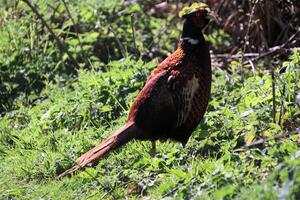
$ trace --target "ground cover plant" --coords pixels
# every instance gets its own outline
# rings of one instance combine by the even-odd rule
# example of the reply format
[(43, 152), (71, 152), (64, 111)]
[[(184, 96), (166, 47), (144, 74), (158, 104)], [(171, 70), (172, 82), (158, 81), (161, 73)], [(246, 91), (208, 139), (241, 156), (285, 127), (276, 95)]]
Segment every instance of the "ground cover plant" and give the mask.
[[(157, 144), (157, 153), (153, 158), (150, 154), (151, 144), (147, 142), (134, 141), (101, 160), (96, 167), (89, 167), (73, 176), (55, 181), (54, 177), (73, 164), (77, 157), (99, 142), (124, 123), (131, 103), (153, 68), (170, 52), (174, 50), (181, 30), (181, 21), (176, 14), (181, 7), (189, 3), (149, 1), (138, 2), (132, 1), (93, 0), (82, 1), (0, 1), (0, 139), (0, 199), (137, 199), (141, 198), (160, 199), (300, 199), (300, 140), (299, 136), (300, 118), (300, 85), (299, 8), (296, 1), (272, 1), (273, 6), (266, 15), (260, 14), (269, 1), (243, 1), (242, 5), (235, 1), (208, 3), (219, 16), (219, 22), (214, 22), (205, 30), (206, 38), (211, 44), (213, 64), (213, 77), (212, 94), (207, 113), (184, 149), (180, 144), (169, 141)], [(30, 3), (41, 14), (39, 18), (26, 2)], [(268, 15), (277, 20), (268, 21)], [(54, 35), (46, 28), (48, 24)], [(276, 11), (279, 15), (272, 15)]]

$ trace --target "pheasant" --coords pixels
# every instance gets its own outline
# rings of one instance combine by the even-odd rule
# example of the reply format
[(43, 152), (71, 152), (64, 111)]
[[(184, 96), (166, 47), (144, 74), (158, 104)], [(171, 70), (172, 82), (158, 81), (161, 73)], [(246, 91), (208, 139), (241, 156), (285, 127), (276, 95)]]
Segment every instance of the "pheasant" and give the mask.
[(127, 122), (101, 143), (78, 158), (75, 165), (58, 176), (60, 178), (66, 175), (74, 172), (91, 164), (96, 164), (101, 157), (113, 150), (118, 148), (133, 139), (144, 140), (150, 140), (154, 145), (156, 140), (165, 140), (170, 139), (179, 142), (185, 145), (202, 118), (207, 108), (211, 89), (211, 61), (208, 47), (201, 30), (207, 25), (210, 19), (210, 11), (206, 4), (200, 3), (195, 3), (191, 6), (185, 8), (179, 13), (184, 20), (183, 30), (177, 50), (170, 55), (153, 70), (146, 83), (134, 101), (130, 109)]

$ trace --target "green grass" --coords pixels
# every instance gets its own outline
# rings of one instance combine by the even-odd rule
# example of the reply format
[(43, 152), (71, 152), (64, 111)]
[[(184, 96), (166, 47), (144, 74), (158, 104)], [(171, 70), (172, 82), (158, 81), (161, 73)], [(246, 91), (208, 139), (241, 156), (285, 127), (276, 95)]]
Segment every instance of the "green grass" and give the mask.
[[(299, 193), (300, 181), (298, 136), (294, 135), (276, 142), (272, 140), (259, 148), (253, 148), (240, 153), (233, 150), (261, 137), (269, 137), (299, 126), (299, 117), (293, 126), (284, 126), (298, 112), (298, 108), (295, 103), (290, 102), (282, 126), (272, 123), (271, 106), (272, 99), (271, 76), (259, 73), (254, 77), (250, 73), (245, 76), (243, 86), (240, 75), (235, 72), (231, 75), (223, 71), (214, 70), (212, 94), (209, 109), (199, 128), (195, 131), (186, 148), (177, 143), (167, 142), (158, 144), (158, 154), (154, 157), (150, 157), (150, 142), (134, 141), (105, 158), (94, 168), (89, 168), (72, 176), (58, 181), (54, 180), (55, 175), (72, 164), (79, 155), (96, 144), (124, 123), (129, 105), (141, 86), (146, 76), (154, 64), (128, 59), (112, 63), (109, 71), (105, 73), (83, 70), (79, 71), (77, 79), (71, 81), (65, 86), (48, 83), (41, 95), (41, 99), (31, 106), (22, 106), (17, 110), (7, 113), (0, 121), (1, 139), (1, 198), (20, 198), (24, 199), (47, 198), (64, 198), (68, 199), (79, 198), (116, 198), (148, 196), (154, 198), (169, 196), (179, 199), (193, 197), (201, 199), (241, 198), (249, 199), (249, 193), (262, 199), (273, 199), (285, 194), (294, 199)], [(292, 82), (299, 89), (299, 85), (293, 78), (299, 75), (299, 62), (295, 67), (291, 66)], [(136, 76), (138, 81), (131, 82)], [(299, 56), (297, 51), (293, 57)], [(282, 77), (277, 77), (279, 83)]]
[[(62, 23), (65, 28), (60, 27), (54, 30), (69, 44), (68, 48), (80, 65), (80, 69), (73, 69), (65, 55), (61, 55), (48, 33), (40, 33), (41, 23), (32, 22), (33, 15), (22, 13), (29, 9), (22, 3), (15, 11), (11, 4), (4, 12), (3, 25), (0, 29), (0, 40), (3, 44), (0, 48), (0, 79), (3, 83), (0, 88), (1, 95), (0, 138), (0, 199), (123, 199), (127, 197), (131, 199), (149, 198), (156, 199), (300, 199), (300, 160), (299, 135), (295, 134), (275, 140), (241, 151), (236, 150), (262, 138), (269, 138), (295, 130), (300, 127), (300, 106), (296, 99), (296, 95), (300, 90), (300, 51), (295, 49), (285, 60), (275, 63), (267, 59), (255, 64), (255, 75), (248, 65), (242, 67), (239, 61), (234, 61), (229, 64), (229, 72), (213, 67), (213, 77), (212, 94), (208, 110), (205, 117), (184, 148), (180, 144), (169, 141), (157, 143), (157, 153), (153, 158), (150, 154), (151, 147), (150, 142), (132, 141), (125, 146), (102, 159), (97, 166), (87, 168), (61, 180), (55, 180), (54, 177), (72, 165), (78, 156), (97, 144), (125, 122), (130, 105), (152, 70), (159, 62), (151, 57), (141, 59), (135, 55), (132, 45), (130, 14), (118, 18), (114, 15), (124, 8), (114, 1), (105, 1), (104, 5), (91, 1), (78, 4), (72, 1), (68, 4), (73, 13), (80, 10), (84, 24), (82, 36), (83, 51), (79, 50), (74, 37), (63, 32), (73, 26), (70, 19)], [(177, 23), (173, 23), (171, 19), (162, 20), (147, 16), (143, 11), (143, 4), (132, 4), (125, 8), (127, 13), (138, 12), (141, 18), (137, 27), (137, 44), (142, 54), (158, 57), (173, 49), (175, 39), (178, 35)], [(54, 28), (59, 25), (59, 13), (65, 11), (61, 4), (54, 18), (50, 20), (50, 7), (40, 0), (40, 10)], [(101, 60), (92, 49), (99, 43), (112, 42), (109, 60)], [(113, 35), (106, 30), (109, 23), (115, 28), (119, 38), (127, 49), (126, 58), (120, 59), (120, 50)], [(161, 30), (160, 24), (171, 23), (173, 32), (170, 37), (164, 36), (160, 38), (155, 37)], [(213, 42), (215, 36), (227, 44), (229, 40), (221, 30), (220, 37), (217, 32), (207, 38), (214, 44), (223, 42)], [(100, 22), (98, 18), (102, 19), (103, 26), (96, 32), (103, 37), (95, 37), (93, 28), (96, 22)], [(272, 116), (274, 96), (276, 108), (275, 123)], [(270, 68), (274, 68), (275, 80), (272, 79)], [(148, 47), (161, 49), (148, 52)], [(272, 92), (272, 81), (275, 83), (275, 93)], [(118, 19), (124, 24), (118, 29)], [(9, 18), (16, 13), (19, 19)], [(92, 15), (94, 8), (100, 15)], [(279, 113), (283, 104), (284, 112)], [(28, 24), (33, 28), (27, 29)], [(21, 34), (14, 34), (21, 30)]]

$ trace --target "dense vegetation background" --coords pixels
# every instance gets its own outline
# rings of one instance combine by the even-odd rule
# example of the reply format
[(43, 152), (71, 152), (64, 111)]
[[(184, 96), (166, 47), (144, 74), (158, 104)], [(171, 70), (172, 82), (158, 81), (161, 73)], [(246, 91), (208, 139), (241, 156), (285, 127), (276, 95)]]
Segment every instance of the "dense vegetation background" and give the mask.
[(128, 108), (152, 69), (175, 48), (180, 34), (182, 22), (177, 15), (179, 9), (193, 1), (129, 1), (108, 0), (14, 1), (0, 0), (0, 180), (0, 199), (95, 199), (144, 198), (159, 199), (163, 198), (188, 199), (300, 199), (300, 48), (300, 3), (296, 0), (260, 0), (206, 1), (218, 17), (218, 21), (212, 22), (204, 31), (206, 39), (210, 42), (213, 64), (213, 79), (212, 96), (205, 119), (194, 133), (186, 148), (172, 142), (159, 143), (157, 156), (151, 158), (149, 142), (134, 141), (100, 161), (99, 165), (58, 181), (53, 178), (72, 164), (78, 156), (99, 142), (125, 121)]

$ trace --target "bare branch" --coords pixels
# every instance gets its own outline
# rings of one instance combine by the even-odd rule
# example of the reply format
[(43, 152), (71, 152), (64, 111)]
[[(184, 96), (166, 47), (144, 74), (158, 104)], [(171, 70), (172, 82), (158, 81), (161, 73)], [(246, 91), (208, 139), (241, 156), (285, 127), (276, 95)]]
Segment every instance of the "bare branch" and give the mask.
[(69, 17), (71, 20), (75, 29), (77, 39), (79, 43), (80, 48), (82, 56), (84, 59), (87, 64), (87, 59), (85, 55), (84, 54), (83, 46), (80, 38), (78, 28), (76, 23), (73, 17), (72, 16), (68, 6), (65, 0), (60, 0), (62, 1), (67, 12)]
[(122, 44), (118, 37), (117, 36), (117, 35), (113, 28), (111, 28), (113, 27), (109, 25), (108, 29), (109, 27), (109, 29), (113, 34), (121, 51), (123, 58), (124, 58), (128, 57), (126, 56), (126, 52), (125, 48)]
[(136, 43), (136, 39), (134, 25), (134, 14), (132, 14), (131, 17), (131, 23), (132, 35), (134, 44), (135, 52), (137, 55), (138, 57), (140, 54), (140, 53), (137, 47)]
[(258, 56), (252, 59), (252, 63), (254, 61), (256, 61), (262, 58), (270, 55), (273, 54), (277, 53), (283, 50), (285, 50), (286, 46), (292, 42), (293, 42), (296, 37), (300, 32), (300, 29), (298, 29), (296, 33), (291, 36), (286, 42), (281, 45), (272, 47), (273, 48), (269, 48), (268, 51), (262, 53)]
[(244, 58), (244, 53), (246, 50), (247, 43), (249, 39), (249, 34), (250, 28), (252, 21), (254, 13), (256, 6), (259, 1), (260, 0), (256, 0), (254, 3), (254, 4), (251, 11), (249, 19), (246, 33), (243, 47), (242, 51), (241, 62), (242, 63), (241, 70), (241, 75), (243, 79), (243, 74)]
[(68, 57), (71, 61), (76, 67), (77, 68), (79, 68), (79, 65), (72, 55), (68, 52), (65, 45), (57, 36), (45, 20), (35, 7), (36, 6), (33, 6), (29, 0), (23, 0), (31, 9), (41, 21), (42, 23), (47, 29), (50, 33), (53, 38), (54, 38), (58, 45), (58, 47), (60, 51), (62, 54), (65, 53), (69, 56)]
[[(242, 64), (246, 65), (244, 64), (248, 64), (251, 62), (249, 61), (254, 62), (258, 60), (271, 54), (280, 54), (284, 52), (292, 52), (294, 48), (280, 48), (281, 44), (280, 46), (276, 46), (268, 49), (266, 52), (256, 53), (245, 53), (242, 55), (243, 54), (211, 54), (211, 58), (218, 58), (235, 59), (239, 59), (243, 56), (245, 60), (245, 58), (250, 58)], [(299, 47), (298, 49), (300, 50)]]
[(241, 152), (259, 145), (264, 144), (272, 140), (278, 140), (289, 136), (292, 135), (298, 134), (300, 137), (300, 129), (296, 129), (295, 131), (286, 132), (286, 133), (278, 135), (276, 135), (272, 137), (261, 139), (244, 146), (245, 147), (239, 148), (234, 150), (233, 152)]
[(272, 77), (272, 109), (273, 123), (276, 123), (276, 96), (275, 81), (275, 77), (274, 70), (273, 68), (271, 73)]

